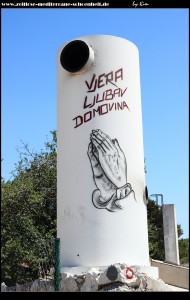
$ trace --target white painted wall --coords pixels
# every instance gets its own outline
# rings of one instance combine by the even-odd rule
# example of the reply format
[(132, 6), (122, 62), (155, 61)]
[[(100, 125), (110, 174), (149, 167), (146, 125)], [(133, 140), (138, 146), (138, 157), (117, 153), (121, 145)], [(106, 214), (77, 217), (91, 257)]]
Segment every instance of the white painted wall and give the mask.
[[(57, 79), (58, 89), (57, 118), (58, 157), (57, 172), (57, 237), (61, 239), (61, 267), (78, 266), (90, 266), (107, 265), (119, 262), (124, 262), (130, 265), (149, 265), (148, 237), (147, 224), (147, 212), (143, 197), (145, 185), (142, 120), (139, 63), (139, 55), (137, 47), (128, 40), (113, 36), (97, 35), (77, 38), (86, 42), (94, 52), (94, 61), (88, 69), (80, 74), (72, 74), (63, 69), (60, 63), (60, 53), (67, 43), (60, 47), (57, 57)], [(87, 153), (90, 140), (90, 135), (94, 129), (100, 129), (112, 139), (117, 139), (127, 161), (127, 183), (130, 183), (135, 193), (136, 201), (132, 193), (127, 197), (119, 201), (122, 205), (122, 210), (111, 212), (106, 209), (97, 209), (92, 202), (92, 194), (97, 188), (94, 180), (90, 161)], [(95, 92), (89, 92), (85, 80), (90, 84), (93, 74), (100, 75), (114, 72), (122, 68), (124, 77), (98, 88)], [(128, 105), (122, 110), (113, 109), (106, 114), (98, 115), (74, 129), (76, 125), (75, 117), (81, 115), (84, 119), (84, 114), (95, 109), (104, 104), (117, 105), (124, 102)], [(89, 104), (94, 95), (101, 95), (108, 89), (116, 90), (118, 86), (123, 92), (127, 88), (122, 97), (115, 96), (114, 100), (105, 100), (96, 104), (92, 107), (84, 108), (84, 100), (87, 95)], [(106, 82), (103, 75), (100, 79), (100, 86)], [(108, 106), (102, 108), (104, 113)]]

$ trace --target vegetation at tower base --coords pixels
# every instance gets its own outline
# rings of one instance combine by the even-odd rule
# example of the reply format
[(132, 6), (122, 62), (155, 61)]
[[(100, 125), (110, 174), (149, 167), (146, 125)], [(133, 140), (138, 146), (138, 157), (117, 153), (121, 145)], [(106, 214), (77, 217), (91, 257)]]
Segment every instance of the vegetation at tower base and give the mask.
[(180, 239), (179, 242), (179, 252), (180, 260), (180, 264), (185, 264), (189, 263), (189, 239)]
[(165, 260), (164, 247), (164, 238), (163, 227), (162, 210), (161, 206), (158, 205), (154, 202), (156, 201), (148, 200), (147, 206), (148, 222), (148, 227), (149, 247), (149, 254), (152, 259), (155, 259), (163, 261)]
[(40, 265), (47, 266), (52, 256), (53, 247), (50, 247), (52, 238), (56, 236), (56, 162), (57, 158), (56, 145), (56, 132), (52, 130), (52, 141), (45, 142), (45, 150), (38, 153), (30, 152), (28, 145), (23, 143), (23, 147), (19, 151), (20, 155), (20, 159), (13, 174), (13, 180), (6, 182), (1, 178), (2, 199), (1, 212), (1, 282), (5, 282), (6, 285), (12, 285), (16, 283), (22, 283), (34, 280), (39, 277)]
[[(56, 236), (56, 210), (57, 168), (57, 146), (56, 131), (51, 131), (52, 136), (52, 140), (45, 143), (45, 149), (35, 153), (29, 149), (28, 145), (23, 143), (22, 148), (19, 149), (20, 159), (13, 174), (13, 179), (6, 182), (1, 178), (1, 193), (2, 197), (1, 204), (1, 282), (3, 282), (8, 286), (18, 283), (25, 283), (38, 278), (42, 270), (41, 266), (49, 266), (54, 256), (54, 248), (51, 242)], [(162, 211), (160, 206), (156, 205), (154, 201), (149, 200), (147, 205), (148, 215), (149, 246), (150, 252), (150, 257), (159, 260), (164, 260), (164, 246), (162, 216)], [(179, 240), (180, 263), (185, 263), (189, 261), (189, 239)], [(178, 225), (178, 236), (180, 237), (183, 233), (180, 225)]]

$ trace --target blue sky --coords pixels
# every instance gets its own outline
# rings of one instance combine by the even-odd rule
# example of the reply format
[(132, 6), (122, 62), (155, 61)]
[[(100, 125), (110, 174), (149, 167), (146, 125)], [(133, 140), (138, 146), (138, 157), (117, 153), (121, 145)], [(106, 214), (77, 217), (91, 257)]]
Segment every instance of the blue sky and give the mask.
[(10, 174), (19, 159), (17, 148), (21, 146), (20, 139), (29, 144), (30, 148), (38, 151), (44, 147), (44, 143), (50, 135), (50, 130), (56, 129), (56, 54), (59, 47), (66, 42), (81, 36), (100, 34), (113, 35), (128, 39), (138, 47), (140, 55), (141, 89), (142, 105), (144, 149), (147, 170), (146, 183), (150, 194), (163, 194), (165, 204), (175, 204), (176, 208), (177, 222), (182, 228), (184, 232), (183, 238), (187, 238), (189, 234), (188, 230), (189, 226), (188, 155), (188, 101), (189, 97), (188, 90), (188, 56), (189, 52), (188, 37), (188, 9), (61, 9), (25, 9), (2, 9), (2, 114), (2, 176), (7, 180), (12, 178)]

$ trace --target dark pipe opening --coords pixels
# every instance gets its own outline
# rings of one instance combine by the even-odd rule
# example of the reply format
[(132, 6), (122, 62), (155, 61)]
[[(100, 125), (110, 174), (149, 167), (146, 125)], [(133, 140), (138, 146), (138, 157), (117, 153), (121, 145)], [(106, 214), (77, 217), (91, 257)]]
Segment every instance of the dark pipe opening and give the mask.
[(90, 52), (89, 49), (88, 45), (83, 41), (79, 40), (74, 40), (66, 45), (63, 49), (60, 56), (60, 62), (63, 68), (68, 71), (71, 72), (77, 72), (81, 70), (87, 62), (88, 61)]

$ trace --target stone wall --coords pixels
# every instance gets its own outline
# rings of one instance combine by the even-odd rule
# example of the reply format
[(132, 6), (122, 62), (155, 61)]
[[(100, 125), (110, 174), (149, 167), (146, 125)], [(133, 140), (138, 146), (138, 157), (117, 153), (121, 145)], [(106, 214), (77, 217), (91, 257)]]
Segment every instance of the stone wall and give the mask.
[(168, 263), (156, 260), (151, 260), (151, 265), (159, 268), (159, 276), (164, 282), (168, 284), (186, 289), (189, 289), (189, 267), (175, 265)]

